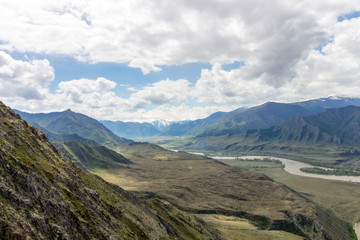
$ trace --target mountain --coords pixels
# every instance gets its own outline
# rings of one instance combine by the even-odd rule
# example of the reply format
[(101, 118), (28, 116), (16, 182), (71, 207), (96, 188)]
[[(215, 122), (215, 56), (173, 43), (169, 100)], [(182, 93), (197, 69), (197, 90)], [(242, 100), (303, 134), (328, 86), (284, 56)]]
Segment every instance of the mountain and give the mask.
[(156, 129), (160, 131), (174, 123), (174, 122), (169, 121), (165, 120), (157, 120), (150, 123), (155, 129)]
[(337, 108), (351, 105), (360, 106), (360, 98), (348, 98), (331, 96), (333, 97), (314, 99), (302, 102), (288, 103), (284, 103), (268, 102), (261, 105), (249, 108), (240, 108), (227, 113), (221, 112), (215, 113), (206, 118), (188, 122), (184, 124), (173, 124), (163, 130), (161, 135), (176, 136), (187, 136), (191, 135), (208, 136), (218, 136), (226, 134), (233, 134), (240, 133), (245, 130), (254, 129), (263, 129), (278, 125), (295, 115), (305, 116), (314, 114), (325, 110), (329, 108)]
[(10, 109), (0, 102), (0, 204), (0, 231), (1, 239), (218, 239), (218, 235), (201, 221), (194, 217), (156, 199), (148, 200), (141, 199), (117, 186), (108, 183), (93, 174), (86, 172), (75, 166), (69, 161), (63, 158), (41, 131), (29, 125)]
[(238, 109), (224, 115), (220, 118), (213, 124), (206, 129), (203, 133), (199, 134), (199, 137), (206, 136), (216, 136), (228, 134), (233, 134), (240, 133), (245, 130), (254, 129), (259, 129), (266, 128), (280, 124), (294, 115), (308, 115), (312, 113), (304, 108), (296, 105), (290, 104), (271, 102), (267, 102), (267, 103), (254, 107), (247, 109)]
[(130, 142), (131, 140), (119, 137), (112, 132), (102, 124), (96, 120), (85, 115), (68, 110), (63, 112), (43, 113), (38, 113), (34, 114), (22, 112), (17, 110), (15, 110), (23, 119), (31, 123), (34, 122), (38, 124), (42, 127), (53, 132), (61, 134), (77, 134), (81, 137), (93, 140), (98, 142), (101, 144), (108, 144), (115, 143)]
[(352, 106), (346, 106), (348, 107), (328, 109), (326, 111), (310, 116), (295, 116), (278, 126), (269, 129), (259, 130), (254, 134), (260, 139), (275, 139), (280, 141), (311, 142), (318, 143), (318, 142), (355, 145), (360, 142), (360, 107)]
[(85, 138), (82, 137), (75, 133), (71, 134), (64, 134), (56, 133), (45, 128), (35, 122), (30, 122), (32, 126), (33, 126), (40, 130), (46, 135), (50, 142), (55, 143), (57, 142), (74, 141), (86, 142), (92, 145), (98, 145), (98, 143), (96, 141)]
[(298, 115), (302, 116), (314, 114), (325, 110), (329, 108), (333, 108), (344, 107), (350, 105), (360, 106), (360, 98), (348, 98), (332, 96), (327, 98), (312, 99), (307, 101), (291, 103), (284, 103), (268, 102), (261, 105), (249, 108), (240, 108), (230, 112), (218, 112), (213, 114), (206, 118), (187, 122), (185, 123), (174, 123), (163, 129), (160, 135), (171, 136), (189, 136), (194, 135), (207, 136), (229, 134), (239, 133), (245, 130), (252, 129), (257, 129), (268, 128), (280, 124), (294, 115)]
[(195, 135), (203, 131), (212, 124), (213, 124), (219, 119), (225, 115), (227, 113), (221, 112), (217, 112), (213, 114), (207, 117), (207, 118), (190, 121), (175, 123), (172, 124), (162, 130), (161, 135), (170, 136), (184, 136)]
[(324, 98), (314, 99), (301, 102), (291, 103), (305, 108), (314, 114), (320, 112), (324, 111), (329, 108), (339, 108), (352, 105), (356, 106), (360, 106), (360, 98), (352, 98), (333, 96), (329, 96), (331, 97)]
[(99, 122), (109, 129), (114, 133), (119, 136), (127, 138), (152, 136), (156, 135), (160, 133), (160, 127), (157, 125), (154, 126), (152, 123), (127, 122), (117, 121), (113, 121), (105, 120)]
[(360, 107), (354, 106), (346, 106), (348, 107), (328, 109), (323, 112), (307, 116), (301, 116), (297, 115), (292, 117), (279, 125), (264, 129), (252, 129), (236, 133), (226, 133), (221, 135), (203, 136), (196, 137), (196, 142), (187, 145), (182, 148), (188, 149), (229, 152), (241, 154), (256, 154), (285, 157), (296, 159), (314, 164), (322, 164), (335, 167), (345, 167), (356, 168), (360, 167), (360, 148), (358, 147), (360, 142)]

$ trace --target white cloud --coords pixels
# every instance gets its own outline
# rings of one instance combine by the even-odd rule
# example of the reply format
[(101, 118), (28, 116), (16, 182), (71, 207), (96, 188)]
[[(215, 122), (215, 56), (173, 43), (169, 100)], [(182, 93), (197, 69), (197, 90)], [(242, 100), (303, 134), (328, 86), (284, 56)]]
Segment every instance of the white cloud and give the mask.
[(64, 92), (71, 91), (75, 89), (80, 91), (82, 92), (86, 92), (103, 91), (112, 89), (116, 87), (116, 82), (100, 77), (95, 80), (84, 79), (65, 81), (67, 82), (60, 82), (59, 84), (59, 88), (58, 92)]
[(156, 105), (171, 104), (179, 102), (186, 102), (188, 98), (189, 94), (189, 82), (183, 79), (172, 81), (174, 80), (163, 80), (150, 85), (146, 86), (142, 89), (132, 94), (129, 100), (130, 103), (137, 104), (141, 103), (144, 104), (154, 104)]
[(65, 82), (60, 82), (58, 86), (57, 95), (61, 95), (63, 94), (72, 99), (73, 102), (81, 104), (85, 101), (88, 103), (93, 101), (93, 99), (83, 99), (90, 94), (95, 99), (97, 99), (99, 94), (102, 94), (102, 92), (115, 88), (117, 84), (114, 82), (104, 78), (98, 78), (95, 80), (83, 79), (67, 81)]
[(159, 1), (136, 0), (128, 1), (116, 1), (112, 0), (96, 1), (79, 0), (75, 1), (62, 0), (52, 1), (39, 0), (35, 3), (27, 1), (15, 0), (11, 1), (1, 1), (0, 18), (0, 34), (1, 48), (26, 52), (27, 51), (40, 53), (69, 55), (83, 61), (128, 63), (130, 67), (140, 67), (145, 74), (151, 71), (159, 71), (161, 65), (169, 65), (196, 62), (224, 63), (236, 60), (243, 61), (249, 66), (248, 74), (250, 78), (256, 78), (262, 75), (267, 83), (278, 86), (288, 81), (294, 76), (294, 66), (315, 47), (325, 43), (331, 34), (331, 29), (336, 22), (339, 15), (360, 9), (358, 1), (348, 0), (340, 1), (317, 1), (307, 0), (294, 2), (290, 0), (260, 1), (247, 0), (211, 1), (204, 2), (199, 0)]
[[(292, 64), (291, 74), (288, 74), (287, 80), (281, 80), (282, 74), (278, 73), (271, 76), (271, 71), (267, 71), (260, 74), (254, 74), (254, 69), (256, 65), (246, 65), (239, 68), (228, 71), (223, 70), (219, 64), (214, 64), (212, 69), (203, 69), (200, 78), (196, 83), (194, 93), (200, 102), (220, 104), (257, 104), (263, 102), (272, 100), (283, 101), (294, 101), (304, 99), (322, 97), (333, 94), (359, 97), (360, 87), (360, 18), (352, 18), (335, 24), (332, 31), (332, 41), (322, 47), (322, 52), (316, 50), (312, 50)], [(270, 80), (277, 76), (279, 79), (274, 82)], [(290, 65), (284, 64), (288, 70)]]
[[(234, 109), (234, 106), (215, 106), (197, 107), (189, 106), (184, 104), (178, 105), (180, 106), (162, 105), (157, 107), (151, 110), (147, 111), (143, 109), (137, 111), (129, 114), (122, 120), (137, 121), (145, 121), (150, 122), (156, 120), (162, 119), (170, 121), (189, 120), (194, 120), (207, 117), (213, 113), (219, 111), (229, 111)], [(113, 120), (118, 120), (117, 116), (113, 116)]]
[(20, 98), (28, 100), (29, 99), (44, 99), (48, 91), (47, 87), (54, 78), (54, 70), (50, 64), (48, 60), (33, 60), (27, 61), (17, 60), (13, 59), (10, 55), (0, 50), (0, 96), (5, 97)]

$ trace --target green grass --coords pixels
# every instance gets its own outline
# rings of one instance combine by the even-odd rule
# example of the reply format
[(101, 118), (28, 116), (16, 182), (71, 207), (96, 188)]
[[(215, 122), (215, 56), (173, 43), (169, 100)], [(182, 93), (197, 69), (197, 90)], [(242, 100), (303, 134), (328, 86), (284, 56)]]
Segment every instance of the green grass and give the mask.
[(300, 170), (307, 173), (319, 174), (328, 175), (347, 176), (360, 176), (360, 172), (348, 169), (338, 169), (328, 170), (316, 167), (307, 167), (305, 168), (301, 168)]
[(289, 233), (282, 231), (276, 231), (260, 230), (250, 222), (248, 220), (236, 217), (230, 216), (232, 217), (222, 215), (206, 214), (199, 214), (197, 216), (203, 219), (206, 223), (215, 228), (221, 232), (225, 238), (230, 239), (238, 239), (261, 240), (298, 240), (303, 239), (302, 237)]

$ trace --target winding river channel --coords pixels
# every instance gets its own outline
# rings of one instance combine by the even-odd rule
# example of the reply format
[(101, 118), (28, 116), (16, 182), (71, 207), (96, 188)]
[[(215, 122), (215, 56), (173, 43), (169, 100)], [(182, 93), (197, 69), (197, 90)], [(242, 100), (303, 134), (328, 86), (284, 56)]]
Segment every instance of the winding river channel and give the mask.
[[(355, 182), (360, 182), (360, 176), (345, 176), (329, 175), (315, 174), (303, 172), (299, 169), (309, 167), (313, 167), (315, 166), (309, 164), (293, 160), (282, 158), (267, 156), (250, 156), (232, 157), (210, 156), (212, 158), (220, 160), (223, 159), (263, 159), (268, 158), (281, 161), (285, 166), (284, 170), (291, 174), (297, 175), (305, 177), (309, 177), (325, 179), (332, 180), (348, 181)], [(329, 169), (327, 168), (322, 168), (325, 169)]]

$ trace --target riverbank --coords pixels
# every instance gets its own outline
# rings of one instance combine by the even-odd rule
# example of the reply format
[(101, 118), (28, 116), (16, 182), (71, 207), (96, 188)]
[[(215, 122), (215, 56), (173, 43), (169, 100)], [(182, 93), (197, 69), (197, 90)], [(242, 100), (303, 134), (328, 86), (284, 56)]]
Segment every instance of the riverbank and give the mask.
[[(315, 166), (305, 163), (297, 161), (284, 158), (275, 157), (269, 156), (249, 156), (231, 157), (213, 156), (209, 156), (212, 158), (220, 160), (231, 159), (263, 159), (267, 158), (280, 161), (285, 165), (284, 170), (289, 173), (292, 174), (305, 177), (319, 178), (323, 179), (334, 180), (345, 181), (356, 182), (360, 182), (360, 176), (347, 176), (329, 175), (325, 175), (309, 173), (304, 172), (299, 169), (304, 168), (308, 168), (315, 167)], [(328, 168), (324, 168), (322, 169), (331, 170)]]
[(360, 222), (354, 224), (354, 228), (355, 232), (358, 237), (359, 240), (360, 238)]

